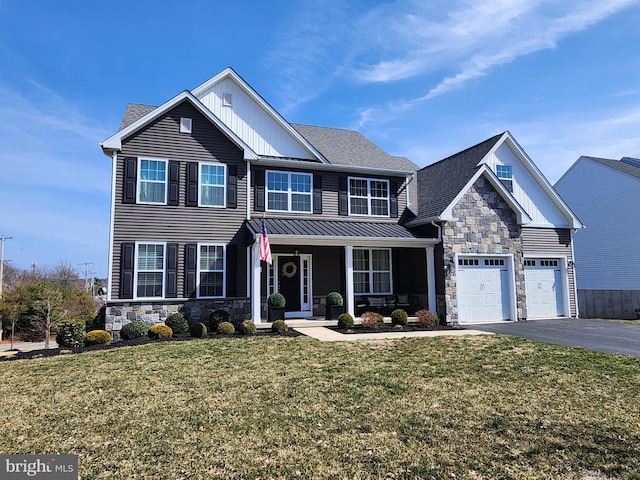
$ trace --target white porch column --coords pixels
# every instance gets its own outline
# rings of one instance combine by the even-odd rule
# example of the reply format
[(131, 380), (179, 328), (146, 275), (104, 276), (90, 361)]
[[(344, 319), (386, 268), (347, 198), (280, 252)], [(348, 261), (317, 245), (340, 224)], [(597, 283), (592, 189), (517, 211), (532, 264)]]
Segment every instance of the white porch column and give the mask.
[(346, 296), (345, 300), (346, 304), (346, 312), (355, 317), (354, 290), (353, 259), (353, 246), (347, 245), (345, 248), (345, 261), (346, 283)]
[(428, 283), (427, 287), (428, 303), (428, 309), (434, 313), (436, 313), (436, 296), (435, 273), (435, 267), (434, 246), (428, 246), (426, 250), (427, 284)]
[(261, 262), (259, 252), (259, 242), (257, 239), (251, 247), (251, 259), (252, 281), (250, 298), (251, 296), (251, 304), (252, 320), (256, 323), (262, 323), (261, 314), (262, 314), (261, 303)]

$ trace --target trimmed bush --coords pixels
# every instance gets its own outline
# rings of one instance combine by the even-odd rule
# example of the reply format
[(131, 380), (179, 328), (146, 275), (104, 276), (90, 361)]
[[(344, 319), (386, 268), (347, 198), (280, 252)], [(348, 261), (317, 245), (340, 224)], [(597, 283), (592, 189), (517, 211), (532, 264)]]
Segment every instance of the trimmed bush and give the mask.
[(239, 326), (239, 332), (244, 335), (255, 335), (257, 331), (256, 326), (254, 322), (250, 320), (244, 320)]
[(85, 346), (107, 344), (111, 343), (112, 337), (107, 331), (103, 330), (92, 330), (84, 335), (84, 342)]
[(439, 319), (435, 313), (425, 309), (416, 311), (417, 322), (421, 327), (428, 328), (434, 328), (439, 323)]
[(190, 335), (191, 337), (200, 338), (206, 337), (208, 333), (205, 324), (198, 322), (200, 323), (195, 323), (191, 326), (190, 331)]
[(286, 299), (285, 298), (281, 293), (277, 292), (275, 292), (268, 297), (267, 302), (268, 306), (277, 307), (285, 307), (286, 303)]
[(146, 337), (149, 329), (147, 325), (140, 321), (134, 321), (123, 326), (120, 332), (120, 338), (123, 340), (129, 340), (139, 338)]
[(82, 347), (84, 344), (84, 336), (86, 332), (86, 321), (75, 319), (69, 319), (58, 324), (58, 330), (56, 336), (56, 342), (60, 347), (71, 348)]
[(343, 298), (341, 294), (337, 292), (331, 292), (327, 295), (326, 300), (326, 304), (332, 306), (342, 306), (343, 304)]
[(230, 322), (222, 322), (218, 324), (217, 331), (218, 334), (232, 334), (235, 332), (235, 328), (233, 324)]
[(164, 324), (155, 324), (149, 328), (147, 333), (148, 337), (155, 340), (156, 339), (170, 338), (173, 334), (172, 329), (168, 325)]
[(408, 316), (407, 312), (403, 309), (397, 309), (393, 311), (392, 311), (390, 316), (393, 325), (406, 325), (408, 321)]
[(375, 312), (367, 311), (362, 314), (361, 317), (362, 327), (368, 329), (378, 329), (383, 323), (383, 318), (380, 314)]
[(284, 320), (281, 319), (274, 321), (271, 326), (271, 331), (275, 333), (282, 333), (288, 331), (288, 326), (287, 324)]
[(171, 314), (165, 321), (165, 324), (171, 328), (174, 334), (184, 334), (189, 332), (189, 322), (181, 312)]
[(348, 313), (344, 313), (338, 316), (338, 328), (344, 329), (351, 328), (354, 326), (354, 318)]
[(210, 313), (209, 318), (209, 325), (211, 331), (216, 332), (219, 324), (223, 322), (230, 322), (230, 315), (227, 311), (223, 310), (217, 310)]

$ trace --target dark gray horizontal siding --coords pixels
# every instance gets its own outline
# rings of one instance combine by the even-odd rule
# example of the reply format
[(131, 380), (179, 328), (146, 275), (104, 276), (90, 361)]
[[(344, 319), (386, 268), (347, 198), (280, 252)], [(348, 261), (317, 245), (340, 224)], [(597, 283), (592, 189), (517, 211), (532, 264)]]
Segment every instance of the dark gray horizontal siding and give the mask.
[[(568, 261), (573, 261), (571, 241), (571, 231), (567, 229), (522, 228), (522, 232), (523, 254), (528, 256), (535, 255), (559, 255), (566, 256)], [(572, 316), (576, 316), (576, 294), (574, 269), (568, 268), (569, 286), (569, 292)]]
[[(362, 221), (369, 222), (373, 221), (398, 223), (398, 218), (371, 217), (357, 216), (343, 216), (339, 215), (339, 190), (338, 183), (340, 177), (354, 177), (371, 178), (389, 180), (395, 180), (399, 189), (401, 190), (405, 177), (388, 177), (365, 175), (343, 174), (333, 172), (306, 170), (295, 168), (300, 162), (292, 163), (292, 168), (288, 169), (280, 168), (263, 168), (252, 164), (252, 171), (262, 168), (266, 170), (299, 171), (322, 176), (322, 214), (305, 214), (285, 212), (266, 212), (267, 216), (275, 218), (280, 217), (307, 219), (334, 219), (343, 221), (347, 219), (355, 221)], [(403, 190), (398, 196), (398, 217), (401, 217), (407, 206), (406, 194)], [(252, 216), (262, 216), (263, 212), (255, 210), (255, 203), (252, 197), (251, 207)], [(415, 183), (410, 187), (417, 188)], [(254, 191), (252, 186), (252, 196)]]
[[(246, 214), (246, 187), (247, 183), (246, 164), (243, 160), (243, 152), (238, 148), (188, 102), (184, 102), (124, 141), (121, 154), (119, 154), (116, 172), (115, 199), (113, 276), (111, 290), (115, 300), (119, 291), (120, 267), (120, 250), (122, 242), (149, 241), (179, 243), (178, 296), (184, 293), (184, 243), (220, 243), (237, 245), (237, 271), (226, 273), (238, 276), (237, 294), (246, 296), (246, 247), (248, 239), (243, 224)], [(126, 204), (122, 203), (123, 190), (124, 158), (146, 156), (180, 162), (179, 175), (179, 206)], [(204, 162), (221, 162), (237, 167), (237, 208), (186, 207), (186, 174), (187, 162)], [(179, 133), (179, 122), (181, 117), (192, 118), (192, 134)]]

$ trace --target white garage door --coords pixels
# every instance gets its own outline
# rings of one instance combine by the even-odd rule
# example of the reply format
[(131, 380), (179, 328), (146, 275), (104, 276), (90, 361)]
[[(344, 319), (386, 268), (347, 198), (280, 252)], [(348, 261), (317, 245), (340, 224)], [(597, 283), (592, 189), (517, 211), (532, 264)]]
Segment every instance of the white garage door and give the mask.
[(525, 289), (527, 301), (527, 314), (528, 318), (550, 318), (564, 315), (563, 296), (563, 285), (560, 259), (525, 259)]
[(458, 257), (457, 284), (458, 321), (470, 323), (498, 321), (510, 318), (509, 289), (509, 275), (507, 262), (504, 258), (478, 257)]

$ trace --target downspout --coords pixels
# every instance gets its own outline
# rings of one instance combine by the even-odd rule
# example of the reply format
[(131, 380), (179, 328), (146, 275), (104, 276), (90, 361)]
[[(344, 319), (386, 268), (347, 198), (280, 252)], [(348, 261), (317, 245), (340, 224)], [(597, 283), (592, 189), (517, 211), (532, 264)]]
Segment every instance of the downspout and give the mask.
[(114, 150), (111, 155), (112, 159), (111, 199), (110, 216), (109, 239), (108, 267), (107, 290), (107, 301), (112, 301), (113, 271), (113, 261), (114, 239), (115, 211), (115, 194), (116, 182), (117, 160), (117, 151)]
[(410, 196), (409, 193), (409, 185), (411, 184), (415, 177), (415, 173), (411, 173), (410, 177), (405, 186), (405, 190), (407, 206), (411, 206)]
[(576, 264), (575, 260), (574, 245), (574, 241), (573, 236), (577, 229), (570, 229), (571, 235), (570, 234), (571, 243), (571, 260), (573, 264), (571, 268), (573, 276), (573, 281), (574, 285), (573, 286), (575, 302), (575, 306), (576, 314), (575, 318), (580, 318), (579, 311), (579, 305), (577, 283)]

